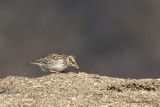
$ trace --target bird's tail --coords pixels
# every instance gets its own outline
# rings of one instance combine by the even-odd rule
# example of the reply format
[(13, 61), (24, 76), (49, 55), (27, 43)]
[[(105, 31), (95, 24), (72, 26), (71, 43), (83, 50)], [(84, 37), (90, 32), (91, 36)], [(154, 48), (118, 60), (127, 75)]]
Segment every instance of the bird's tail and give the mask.
[(38, 64), (36, 63), (38, 62), (33, 61), (31, 62), (26, 63), (26, 65)]

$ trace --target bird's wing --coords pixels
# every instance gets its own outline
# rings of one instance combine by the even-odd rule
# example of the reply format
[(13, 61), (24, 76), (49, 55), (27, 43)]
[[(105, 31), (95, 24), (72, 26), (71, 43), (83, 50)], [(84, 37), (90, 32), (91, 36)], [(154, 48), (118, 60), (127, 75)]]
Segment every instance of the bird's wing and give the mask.
[(65, 55), (51, 54), (45, 57), (43, 57), (31, 62), (30, 64), (35, 64), (40, 63), (43, 64), (41, 63), (45, 64), (49, 64), (51, 62), (56, 61), (62, 58), (63, 58), (67, 57)]
[(56, 60), (54, 61), (58, 60), (60, 55), (56, 54), (51, 54), (45, 57), (40, 58), (34, 61), (34, 62), (39, 63), (49, 64), (51, 61)]

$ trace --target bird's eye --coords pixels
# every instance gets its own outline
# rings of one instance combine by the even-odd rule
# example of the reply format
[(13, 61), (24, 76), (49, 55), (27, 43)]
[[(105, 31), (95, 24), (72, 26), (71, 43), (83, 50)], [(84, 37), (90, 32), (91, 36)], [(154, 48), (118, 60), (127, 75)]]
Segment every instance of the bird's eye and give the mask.
[(71, 59), (68, 61), (72, 64), (74, 64), (76, 63), (71, 60), (73, 59)]

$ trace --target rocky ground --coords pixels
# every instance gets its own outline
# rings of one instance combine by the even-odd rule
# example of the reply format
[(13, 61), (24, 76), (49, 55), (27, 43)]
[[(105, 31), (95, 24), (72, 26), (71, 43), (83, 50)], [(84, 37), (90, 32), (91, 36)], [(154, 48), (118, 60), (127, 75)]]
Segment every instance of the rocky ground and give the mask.
[(113, 78), (105, 76), (101, 76), (94, 74), (88, 74), (81, 72), (77, 73), (69, 72), (70, 73), (53, 74), (37, 78), (31, 78), (11, 76), (5, 78), (0, 80), (0, 107), (29, 107), (67, 107), (134, 107), (138, 106), (143, 107), (160, 107), (160, 80), (156, 79), (138, 79), (140, 80), (132, 79), (127, 79)]

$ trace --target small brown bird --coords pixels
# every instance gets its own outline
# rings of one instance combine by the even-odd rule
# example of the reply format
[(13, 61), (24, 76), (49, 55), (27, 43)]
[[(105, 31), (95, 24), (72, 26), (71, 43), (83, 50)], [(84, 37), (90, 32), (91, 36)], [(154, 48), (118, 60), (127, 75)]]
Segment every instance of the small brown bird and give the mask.
[(34, 64), (40, 66), (41, 70), (45, 72), (49, 72), (48, 71), (52, 72), (59, 73), (63, 71), (67, 68), (70, 67), (74, 67), (78, 69), (79, 69), (79, 66), (77, 65), (75, 57), (72, 55), (66, 56), (68, 55), (61, 54), (63, 55), (55, 54), (51, 54), (47, 56), (34, 61), (28, 64)]

